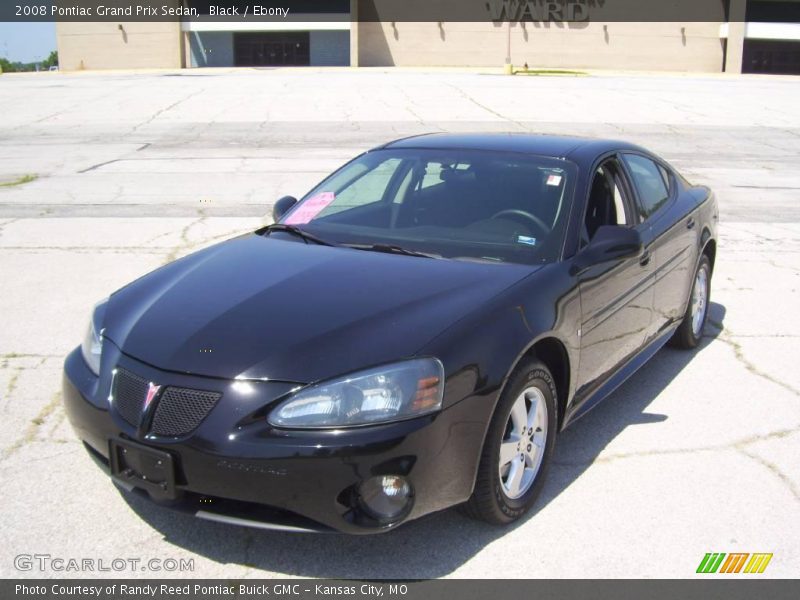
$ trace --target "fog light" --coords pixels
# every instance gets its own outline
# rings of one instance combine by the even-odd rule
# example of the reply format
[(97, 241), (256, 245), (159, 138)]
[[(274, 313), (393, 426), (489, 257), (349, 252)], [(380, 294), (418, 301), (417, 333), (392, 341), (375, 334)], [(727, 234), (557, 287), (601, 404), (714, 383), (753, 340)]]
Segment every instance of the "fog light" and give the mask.
[(412, 494), (411, 486), (403, 477), (391, 475), (372, 477), (360, 484), (359, 489), (360, 503), (363, 509), (372, 517), (382, 522), (392, 521), (404, 513), (409, 505)]

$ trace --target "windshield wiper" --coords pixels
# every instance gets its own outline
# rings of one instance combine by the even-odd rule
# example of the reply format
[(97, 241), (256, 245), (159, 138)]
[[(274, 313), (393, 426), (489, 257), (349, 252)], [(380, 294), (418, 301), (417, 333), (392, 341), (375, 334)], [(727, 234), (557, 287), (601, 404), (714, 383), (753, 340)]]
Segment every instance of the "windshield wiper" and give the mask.
[(361, 250), (428, 258), (441, 259), (442, 255), (421, 252), (403, 248), (399, 246), (386, 244), (339, 244), (324, 240), (293, 225), (275, 223), (264, 227), (256, 232), (261, 235), (268, 234), (275, 232), (284, 232), (302, 238), (306, 243), (311, 242), (321, 245), (339, 247), (346, 247)]
[(352, 248), (360, 250), (379, 252), (426, 258), (441, 259), (442, 255), (421, 252), (400, 247), (400, 246), (385, 244), (345, 244), (346, 247)]
[(328, 241), (322, 239), (293, 225), (277, 223), (269, 225), (257, 231), (259, 235), (269, 234), (273, 232), (282, 232), (291, 234), (301, 238), (307, 243), (312, 242), (319, 245), (332, 246), (338, 246), (338, 244)]

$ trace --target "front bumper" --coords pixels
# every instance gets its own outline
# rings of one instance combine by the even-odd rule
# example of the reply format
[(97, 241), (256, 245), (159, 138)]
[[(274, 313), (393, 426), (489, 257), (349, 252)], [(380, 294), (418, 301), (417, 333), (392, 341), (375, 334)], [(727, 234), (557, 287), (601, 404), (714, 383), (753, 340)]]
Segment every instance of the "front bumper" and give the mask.
[[(202, 518), (267, 528), (347, 532), (357, 534), (385, 531), (410, 520), (466, 501), (470, 495), (492, 404), (487, 397), (471, 396), (438, 413), (397, 423), (334, 431), (281, 430), (272, 427), (264, 419), (246, 420), (247, 416), (285, 394), (295, 385), (277, 382), (241, 382), (192, 376), (158, 370), (122, 354), (112, 343), (105, 343), (100, 379), (90, 372), (77, 348), (65, 360), (63, 394), (67, 415), (75, 431), (101, 465), (108, 469), (110, 440), (128, 440), (170, 453), (174, 461), (176, 498), (168, 506), (193, 513)], [(223, 397), (193, 432), (182, 438), (158, 437), (131, 426), (108, 404), (112, 367), (121, 367), (153, 382), (221, 392)], [(415, 490), (410, 509), (401, 520), (388, 524), (376, 522), (358, 507), (357, 485), (375, 475), (403, 475)]]

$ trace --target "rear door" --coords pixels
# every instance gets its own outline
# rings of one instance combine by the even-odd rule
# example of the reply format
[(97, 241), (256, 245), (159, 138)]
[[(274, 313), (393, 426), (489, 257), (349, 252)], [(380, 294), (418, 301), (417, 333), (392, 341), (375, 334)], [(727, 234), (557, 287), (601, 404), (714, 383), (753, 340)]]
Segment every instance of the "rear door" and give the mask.
[(650, 340), (682, 318), (685, 308), (695, 263), (698, 230), (693, 215), (684, 213), (678, 199), (678, 183), (672, 171), (653, 157), (637, 153), (623, 153), (622, 158), (636, 193), (636, 203), (641, 221), (647, 224), (652, 241), (651, 248), (653, 254), (655, 287), (653, 320), (648, 335)]

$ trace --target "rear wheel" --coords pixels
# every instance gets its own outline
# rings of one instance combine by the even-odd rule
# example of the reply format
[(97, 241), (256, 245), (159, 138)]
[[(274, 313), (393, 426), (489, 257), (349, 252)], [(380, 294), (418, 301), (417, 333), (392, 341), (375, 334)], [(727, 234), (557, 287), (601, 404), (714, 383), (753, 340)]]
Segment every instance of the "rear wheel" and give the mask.
[(554, 444), (556, 429), (556, 389), (551, 374), (545, 365), (537, 361), (528, 361), (518, 367), (512, 375), (500, 400), (489, 427), (480, 461), (474, 493), (463, 509), (469, 516), (495, 524), (507, 524), (521, 517), (532, 506), (542, 489), (547, 468)]
[(707, 256), (703, 255), (697, 268), (688, 305), (683, 320), (670, 341), (673, 346), (685, 349), (693, 349), (698, 345), (703, 335), (703, 331), (708, 317), (711, 271), (710, 262)]

